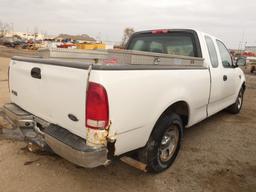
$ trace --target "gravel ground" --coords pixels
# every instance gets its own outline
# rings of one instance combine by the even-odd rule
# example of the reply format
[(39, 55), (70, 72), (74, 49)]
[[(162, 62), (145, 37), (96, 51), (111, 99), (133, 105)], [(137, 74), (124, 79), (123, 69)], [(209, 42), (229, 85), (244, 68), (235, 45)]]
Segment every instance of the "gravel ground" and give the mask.
[(13, 56), (32, 56), (37, 55), (37, 51), (24, 49), (20, 49), (8, 48), (0, 45), (0, 55), (1, 57), (5, 57), (9, 58)]
[[(24, 149), (26, 145), (25, 142), (0, 139), (0, 192), (38, 192), (53, 191), (57, 192), (114, 191), (166, 191), (170, 192), (174, 191), (183, 192), (194, 191), (198, 192), (202, 191), (206, 192), (211, 191), (239, 192), (243, 191), (248, 192), (256, 192), (256, 80), (256, 76), (247, 76), (247, 89), (245, 95), (243, 109), (239, 115), (232, 115), (225, 112), (221, 112), (195, 126), (185, 131), (183, 146), (173, 166), (166, 171), (157, 175), (147, 174), (137, 170), (117, 160), (107, 167), (100, 167), (93, 169), (88, 169), (80, 168), (59, 157), (40, 154), (31, 153)], [(7, 76), (8, 58), (0, 58), (0, 106), (9, 101)]]

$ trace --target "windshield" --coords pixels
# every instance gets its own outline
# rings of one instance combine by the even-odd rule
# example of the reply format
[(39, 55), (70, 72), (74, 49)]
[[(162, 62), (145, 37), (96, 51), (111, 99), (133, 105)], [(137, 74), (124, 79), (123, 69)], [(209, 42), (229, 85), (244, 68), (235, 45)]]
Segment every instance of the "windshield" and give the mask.
[(128, 47), (129, 50), (133, 50), (150, 52), (161, 53), (178, 55), (195, 57), (195, 50), (193, 40), (193, 36), (189, 34), (183, 33), (176, 33), (156, 34), (152, 34), (148, 33), (150, 34), (140, 34), (134, 37), (131, 41)]

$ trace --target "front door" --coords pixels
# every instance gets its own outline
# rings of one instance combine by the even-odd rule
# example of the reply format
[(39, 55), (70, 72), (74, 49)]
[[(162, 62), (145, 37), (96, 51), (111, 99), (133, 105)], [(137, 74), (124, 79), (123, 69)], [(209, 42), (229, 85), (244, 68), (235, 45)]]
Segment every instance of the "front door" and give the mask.
[(211, 66), (210, 65), (211, 75), (211, 89), (209, 102), (208, 109), (208, 115), (211, 115), (227, 107), (233, 103), (235, 96), (236, 92), (236, 88), (235, 75), (234, 77), (235, 70), (233, 66), (232, 60), (230, 55), (224, 44), (220, 41), (206, 36), (205, 38), (210, 58)]

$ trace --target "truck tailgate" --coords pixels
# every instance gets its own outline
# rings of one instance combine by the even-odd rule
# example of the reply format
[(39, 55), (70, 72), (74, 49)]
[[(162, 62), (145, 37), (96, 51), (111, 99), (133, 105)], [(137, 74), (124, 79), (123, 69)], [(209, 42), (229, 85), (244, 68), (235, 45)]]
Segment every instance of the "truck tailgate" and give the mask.
[[(77, 135), (86, 138), (85, 119), (85, 102), (88, 71), (89, 70), (70, 67), (39, 63), (27, 61), (19, 61), (13, 60), (10, 64), (10, 83), (11, 101), (27, 111), (49, 122), (60, 126), (67, 129)], [(77, 118), (70, 118), (70, 116), (75, 117)]]

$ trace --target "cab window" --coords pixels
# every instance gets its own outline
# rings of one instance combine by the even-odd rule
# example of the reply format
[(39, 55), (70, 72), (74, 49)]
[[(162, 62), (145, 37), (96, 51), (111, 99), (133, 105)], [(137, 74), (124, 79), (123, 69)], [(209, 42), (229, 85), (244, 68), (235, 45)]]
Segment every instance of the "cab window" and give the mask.
[(215, 68), (219, 67), (218, 66), (218, 61), (217, 52), (213, 41), (209, 36), (205, 36), (205, 38), (209, 54), (212, 67)]
[(221, 41), (217, 40), (217, 44), (219, 49), (220, 54), (223, 67), (228, 68), (232, 67), (232, 60), (228, 50), (225, 46)]
[(170, 33), (156, 34), (147, 33), (145, 34), (139, 34), (134, 37), (131, 41), (127, 49), (132, 50), (151, 52), (159, 53), (170, 54), (185, 56), (198, 57), (198, 54), (195, 45), (195, 40), (193, 35), (189, 33), (183, 32), (168, 32)]

